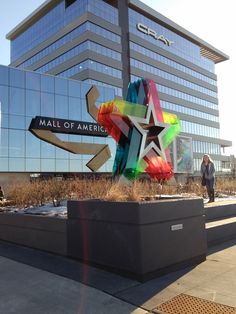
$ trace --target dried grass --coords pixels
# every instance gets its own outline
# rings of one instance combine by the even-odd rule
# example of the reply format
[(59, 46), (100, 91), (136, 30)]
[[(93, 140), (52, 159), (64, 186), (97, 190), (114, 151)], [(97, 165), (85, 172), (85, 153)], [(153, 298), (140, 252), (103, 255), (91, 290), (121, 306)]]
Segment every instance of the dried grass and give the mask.
[[(206, 189), (202, 187), (199, 180), (190, 181), (187, 185), (173, 184), (167, 182), (162, 185), (148, 180), (138, 180), (127, 186), (118, 182), (113, 182), (110, 178), (105, 178), (93, 179), (78, 179), (71, 181), (60, 181), (52, 180), (27, 183), (20, 183), (12, 185), (4, 189), (7, 200), (19, 207), (40, 206), (48, 202), (53, 202), (55, 199), (58, 202), (65, 199), (102, 199), (112, 201), (138, 201), (154, 199), (162, 195), (175, 195), (204, 196), (206, 193)], [(215, 191), (217, 195), (236, 195), (236, 180), (231, 178), (217, 178)]]

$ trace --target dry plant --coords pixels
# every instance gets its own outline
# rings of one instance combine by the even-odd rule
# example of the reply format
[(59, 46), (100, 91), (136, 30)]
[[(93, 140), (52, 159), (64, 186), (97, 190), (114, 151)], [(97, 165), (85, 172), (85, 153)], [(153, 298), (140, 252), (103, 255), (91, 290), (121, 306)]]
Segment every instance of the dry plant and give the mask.
[(129, 185), (125, 185), (121, 183), (117, 182), (116, 183), (112, 183), (110, 187), (105, 195), (103, 199), (109, 201), (139, 201), (141, 200), (140, 187), (137, 183), (138, 182), (134, 182)]
[[(32, 206), (40, 206), (49, 202), (55, 203), (53, 205), (58, 205), (62, 199), (101, 199), (113, 201), (138, 201), (155, 199), (162, 195), (177, 195), (204, 196), (206, 193), (206, 188), (202, 187), (199, 179), (190, 180), (188, 184), (182, 185), (169, 182), (165, 182), (162, 184), (146, 179), (140, 179), (133, 182), (129, 185), (123, 185), (117, 182), (113, 182), (111, 178), (101, 177), (102, 178), (82, 179), (77, 179), (72, 181), (68, 180), (61, 181), (51, 180), (28, 183), (18, 183), (8, 187), (5, 190), (5, 196), (10, 203), (22, 208)], [(236, 180), (228, 178), (217, 178), (216, 183), (216, 194), (236, 195)]]

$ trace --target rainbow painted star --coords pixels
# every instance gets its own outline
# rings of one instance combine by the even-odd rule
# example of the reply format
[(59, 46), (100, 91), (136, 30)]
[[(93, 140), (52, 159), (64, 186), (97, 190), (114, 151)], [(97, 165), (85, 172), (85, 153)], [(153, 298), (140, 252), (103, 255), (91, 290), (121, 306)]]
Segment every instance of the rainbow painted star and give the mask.
[(162, 111), (155, 82), (147, 79), (141, 79), (137, 81), (129, 84), (128, 92), (126, 101), (117, 99), (110, 102), (103, 103), (98, 110), (97, 118), (97, 122), (104, 127), (109, 134), (118, 142), (113, 170), (113, 174), (118, 175), (129, 180), (134, 180), (140, 173), (147, 172), (154, 180), (169, 179), (174, 175), (170, 157), (169, 145), (180, 131), (180, 122), (175, 114), (167, 113)]

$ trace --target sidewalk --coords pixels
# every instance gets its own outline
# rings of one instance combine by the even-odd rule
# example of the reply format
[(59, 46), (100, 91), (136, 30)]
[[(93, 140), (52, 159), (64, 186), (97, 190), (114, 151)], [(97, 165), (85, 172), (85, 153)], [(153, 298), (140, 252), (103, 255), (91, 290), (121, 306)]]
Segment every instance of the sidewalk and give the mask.
[(129, 279), (98, 269), (84, 265), (76, 261), (62, 257), (0, 241), (0, 314), (8, 314), (12, 313), (23, 314), (27, 313), (34, 314), (118, 314), (138, 314), (155, 313), (155, 308), (162, 303), (182, 293), (231, 306), (236, 308), (236, 240), (213, 247), (209, 252), (206, 261), (195, 267), (190, 267), (144, 283)]

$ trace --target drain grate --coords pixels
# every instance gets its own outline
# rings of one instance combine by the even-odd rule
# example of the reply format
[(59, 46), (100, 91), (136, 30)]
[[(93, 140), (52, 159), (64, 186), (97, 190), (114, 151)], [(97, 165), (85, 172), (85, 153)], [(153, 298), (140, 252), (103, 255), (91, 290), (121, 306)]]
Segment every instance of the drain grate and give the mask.
[(184, 294), (181, 294), (164, 303), (157, 307), (154, 311), (154, 313), (165, 314), (236, 314), (236, 308), (209, 301), (199, 298)]

